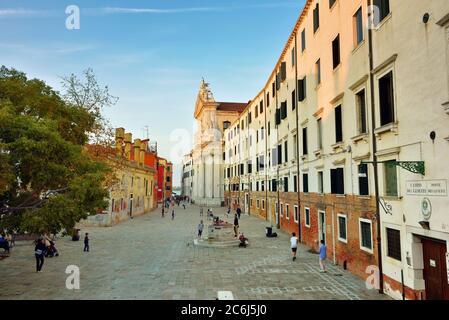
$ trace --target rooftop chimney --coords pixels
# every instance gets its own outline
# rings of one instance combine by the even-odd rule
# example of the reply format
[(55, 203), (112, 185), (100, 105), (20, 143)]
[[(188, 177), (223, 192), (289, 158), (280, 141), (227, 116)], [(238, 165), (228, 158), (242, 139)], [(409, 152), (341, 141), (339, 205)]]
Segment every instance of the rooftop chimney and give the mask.
[(123, 150), (122, 150), (124, 139), (125, 129), (123, 128), (118, 128), (117, 127), (115, 136), (116, 150), (116, 154), (119, 158), (120, 157), (123, 155)]
[(125, 139), (124, 137), (125, 145), (125, 155), (126, 159), (131, 160), (131, 152), (132, 134), (130, 133), (125, 133)]
[(134, 142), (134, 160), (136, 163), (136, 164), (140, 165), (140, 156), (141, 144), (141, 140), (139, 139), (135, 139)]

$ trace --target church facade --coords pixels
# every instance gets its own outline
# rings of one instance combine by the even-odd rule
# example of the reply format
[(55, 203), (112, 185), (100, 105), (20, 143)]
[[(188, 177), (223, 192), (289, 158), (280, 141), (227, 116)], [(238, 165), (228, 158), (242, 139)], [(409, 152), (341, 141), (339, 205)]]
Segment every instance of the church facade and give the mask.
[(197, 130), (195, 132), (191, 163), (194, 174), (191, 178), (192, 199), (195, 204), (207, 206), (215, 207), (224, 205), (224, 167), (223, 158), (224, 146), (223, 131), (229, 127), (231, 123), (238, 119), (241, 113), (246, 107), (248, 103), (222, 102), (216, 102), (207, 82), (202, 80), (196, 102), (195, 106), (194, 117), (196, 121)]

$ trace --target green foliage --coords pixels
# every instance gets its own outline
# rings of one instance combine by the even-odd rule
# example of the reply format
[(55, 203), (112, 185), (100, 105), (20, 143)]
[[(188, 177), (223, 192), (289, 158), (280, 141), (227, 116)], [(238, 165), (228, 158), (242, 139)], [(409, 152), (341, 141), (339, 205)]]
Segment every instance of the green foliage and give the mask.
[[(79, 220), (105, 207), (108, 194), (104, 181), (110, 170), (106, 163), (92, 159), (87, 152), (85, 146), (89, 136), (98, 126), (98, 115), (81, 106), (74, 105), (61, 98), (59, 94), (42, 81), (36, 79), (28, 80), (24, 73), (2, 67), (0, 71), (0, 211), (3, 207), (3, 214), (0, 218), (0, 229), (5, 229), (40, 233), (47, 232), (55, 233), (64, 230), (70, 231)], [(60, 190), (49, 195), (47, 193), (52, 190)], [(9, 207), (15, 210), (4, 210)]]

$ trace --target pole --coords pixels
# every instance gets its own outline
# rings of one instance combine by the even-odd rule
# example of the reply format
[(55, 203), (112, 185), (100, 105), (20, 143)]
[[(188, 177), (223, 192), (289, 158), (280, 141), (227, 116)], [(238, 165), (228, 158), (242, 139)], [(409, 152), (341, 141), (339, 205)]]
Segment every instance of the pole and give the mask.
[(297, 41), (297, 34), (295, 33), (295, 62), (295, 98), (294, 96), (295, 101), (293, 102), (296, 106), (296, 141), (293, 142), (296, 143), (296, 153), (297, 173), (296, 184), (297, 188), (296, 193), (297, 191), (298, 214), (298, 234), (299, 242), (302, 242), (301, 222), (300, 213), (300, 176), (299, 153), (299, 115), (298, 82), (298, 61), (297, 56), (298, 58)]
[[(373, 72), (374, 68), (373, 51), (373, 33), (371, 28), (372, 24), (368, 24), (368, 32), (369, 54), (370, 80), (370, 87), (371, 109), (371, 139), (372, 141), (374, 172), (375, 190), (376, 206), (377, 238), (377, 252), (378, 258), (379, 280), (379, 293), (384, 293), (383, 286), (382, 252), (381, 241), (381, 226), (380, 207), (379, 182), (378, 178), (377, 151), (377, 140), (374, 130), (376, 125), (375, 116), (374, 83), (374, 76)], [(368, 0), (368, 8), (371, 8), (372, 0)], [(373, 11), (370, 18), (374, 20)]]

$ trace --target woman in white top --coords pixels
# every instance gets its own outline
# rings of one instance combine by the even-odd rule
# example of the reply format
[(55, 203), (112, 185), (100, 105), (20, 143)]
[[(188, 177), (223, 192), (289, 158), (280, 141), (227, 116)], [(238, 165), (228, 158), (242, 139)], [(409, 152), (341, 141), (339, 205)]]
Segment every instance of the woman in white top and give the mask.
[(291, 248), (292, 252), (292, 260), (294, 261), (296, 260), (296, 256), (298, 244), (298, 238), (297, 238), (295, 233), (292, 233), (292, 237), (290, 239)]

